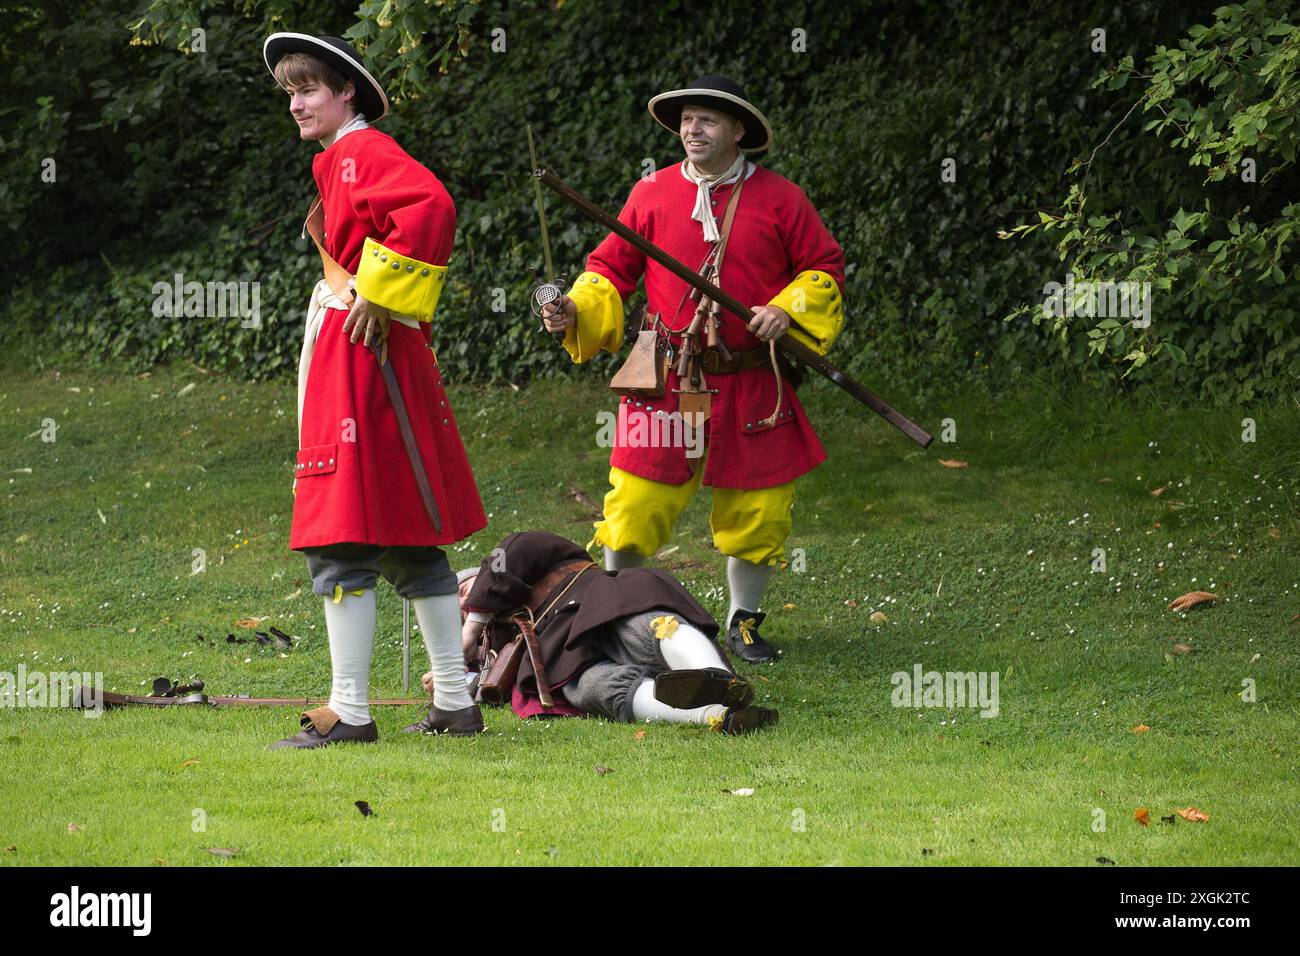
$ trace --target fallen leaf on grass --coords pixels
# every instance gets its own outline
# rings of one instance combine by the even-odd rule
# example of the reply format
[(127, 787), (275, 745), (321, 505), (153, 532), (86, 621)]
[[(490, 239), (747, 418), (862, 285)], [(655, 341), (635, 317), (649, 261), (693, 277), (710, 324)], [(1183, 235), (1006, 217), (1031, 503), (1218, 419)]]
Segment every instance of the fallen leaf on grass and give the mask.
[(858, 602), (854, 599), (849, 599), (844, 601), (844, 605), (855, 610), (858, 606)]
[(239, 848), (211, 847), (206, 851), (213, 855), (224, 858), (231, 858), (237, 855)]
[(1207, 602), (1214, 602), (1218, 600), (1218, 595), (1210, 592), (1202, 591), (1192, 591), (1174, 599), (1166, 608), (1170, 610), (1180, 611), (1187, 610)]
[(1193, 648), (1189, 645), (1180, 643), (1175, 643), (1171, 649), (1171, 653), (1176, 654), (1187, 654), (1193, 652)]
[(1151, 729), (1148, 725), (1143, 724), (1139, 724), (1131, 729), (1131, 733), (1135, 734), (1139, 734), (1147, 732)]
[(739, 788), (737, 789), (724, 789), (723, 792), (738, 796), (751, 796), (754, 792), (754, 788)]
[(602, 765), (597, 764), (594, 768), (596, 774), (602, 776), (612, 772), (609, 768)]
[(646, 735), (646, 730), (639, 730), (634, 733), (633, 738), (636, 741), (640, 741), (644, 739)]
[(355, 801), (355, 805), (359, 811), (363, 816), (368, 817), (376, 814), (366, 800), (359, 800)]
[(196, 764), (200, 761), (196, 758), (192, 758), (184, 761), (180, 764), (180, 767), (183, 768), (191, 766)]
[(237, 620), (233, 626), (249, 629), (254, 629), (268, 618), (264, 616)]
[(871, 623), (883, 623), (888, 620), (887, 616), (881, 611), (874, 611), (870, 616)]
[(151, 863), (156, 866), (166, 866), (168, 862), (164, 859), (160, 858), (154, 858)]
[(1270, 527), (1267, 532), (1270, 538), (1279, 539), (1281, 535), (1280, 529), (1274, 527)]
[(1155, 497), (1159, 497), (1167, 490), (1168, 486), (1164, 486), (1154, 489), (1150, 492), (1151, 496)]
[(1167, 824), (1171, 825), (1175, 824), (1177, 817), (1173, 814), (1166, 816), (1162, 816), (1160, 819), (1162, 824)]
[(1115, 861), (1103, 856), (1096, 857), (1096, 862), (1103, 865), (1115, 865)]
[[(797, 604), (793, 603), (786, 603), (782, 605), (783, 610), (792, 610), (797, 609)], [(1298, 614), (1297, 617), (1300, 617)]]
[(17, 846), (11, 845), (4, 848), (4, 852), (10, 853), (12, 852), (16, 852)]
[(960, 460), (939, 459), (939, 463), (943, 466), (949, 468), (968, 468), (968, 462)]
[(300, 596), (303, 590), (300, 587), (290, 594), (281, 599), (287, 601), (292, 600)]
[(1104, 478), (1098, 479), (1096, 483), (1101, 484), (1107, 484), (1112, 483), (1115, 479), (1108, 477), (1102, 477)]
[(70, 822), (67, 826), (67, 831), (71, 833), (81, 832), (85, 830), (85, 827), (74, 822)]
[(1209, 815), (1197, 808), (1189, 806), (1183, 809), (1177, 810), (1177, 815), (1188, 821), (1200, 823), (1208, 822)]
[(1149, 809), (1145, 807), (1139, 807), (1134, 814), (1134, 820), (1144, 827), (1149, 826), (1150, 818)]

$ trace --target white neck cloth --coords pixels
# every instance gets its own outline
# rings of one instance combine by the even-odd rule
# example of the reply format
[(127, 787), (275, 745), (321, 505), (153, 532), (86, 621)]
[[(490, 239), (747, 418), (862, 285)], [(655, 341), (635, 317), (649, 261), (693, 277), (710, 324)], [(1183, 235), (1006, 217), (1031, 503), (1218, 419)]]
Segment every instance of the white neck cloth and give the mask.
[(688, 159), (683, 161), (680, 167), (684, 177), (697, 185), (697, 195), (691, 218), (701, 223), (705, 241), (716, 243), (721, 238), (716, 219), (712, 211), (710, 193), (711, 188), (739, 180), (742, 172), (746, 172), (746, 158), (739, 152), (731, 167), (720, 173), (708, 174), (702, 172)]

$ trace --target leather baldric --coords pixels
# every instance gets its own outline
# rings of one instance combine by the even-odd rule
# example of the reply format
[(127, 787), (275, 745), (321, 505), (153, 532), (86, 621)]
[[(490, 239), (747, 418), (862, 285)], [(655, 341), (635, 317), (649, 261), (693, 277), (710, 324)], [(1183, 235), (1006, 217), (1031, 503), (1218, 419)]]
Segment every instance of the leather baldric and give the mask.
[(355, 302), (352, 274), (332, 257), (324, 248), (324, 214), (322, 197), (318, 195), (311, 207), (307, 218), (304, 223), (304, 231), (313, 241), (321, 258), (325, 281), (329, 287), (340, 300), (350, 306)]

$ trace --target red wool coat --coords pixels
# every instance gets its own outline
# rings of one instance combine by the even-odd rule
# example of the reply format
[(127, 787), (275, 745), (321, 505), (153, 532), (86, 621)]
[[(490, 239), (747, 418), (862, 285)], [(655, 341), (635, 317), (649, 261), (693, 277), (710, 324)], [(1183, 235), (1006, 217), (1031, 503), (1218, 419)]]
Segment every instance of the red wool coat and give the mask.
[[(352, 345), (341, 329), (348, 313), (330, 308), (321, 325), (307, 377), (297, 464), (311, 467), (298, 470), (290, 545), (295, 550), (349, 541), (379, 545), (447, 545), (486, 527), (485, 514), (431, 347), (430, 316), (421, 316), (419, 329), (391, 322), (389, 355), (440, 515), (443, 530), (437, 532), (425, 509), (375, 355), (360, 341)], [(403, 264), (445, 266), (451, 254), (455, 224), (455, 205), (440, 181), (385, 134), (370, 127), (346, 134), (313, 159), (313, 174), (324, 204), (326, 251), (351, 273), (356, 275), (367, 238)], [(405, 283), (418, 283), (420, 273), (412, 270)]]
[[(769, 365), (732, 374), (705, 374), (707, 387), (715, 388), (708, 426), (708, 451), (701, 483), (712, 486), (745, 489), (772, 487), (792, 481), (826, 459), (825, 453), (787, 379), (776, 424), (764, 430), (757, 424), (772, 414), (778, 397), (775, 377)], [(828, 275), (840, 290), (844, 285), (844, 256), (801, 188), (777, 174), (758, 166), (741, 192), (721, 272), (720, 287), (749, 307), (766, 305), (802, 271), (816, 269)], [(710, 247), (703, 237), (701, 224), (691, 218), (698, 188), (682, 175), (680, 164), (658, 170), (653, 180), (643, 179), (635, 185), (618, 219), (693, 269), (702, 263)], [(587, 270), (607, 277), (625, 301), (644, 272), (649, 314), (657, 313), (673, 331), (685, 329), (693, 319), (695, 304), (682, 294), (690, 287), (682, 280), (611, 233), (589, 256)], [(674, 485), (688, 481), (692, 473), (681, 448), (626, 444), (626, 414), (629, 410), (671, 413), (677, 409), (677, 374), (670, 370), (667, 394), (662, 399), (622, 400), (611, 465), (638, 476)], [(720, 335), (732, 353), (765, 345), (736, 318), (725, 312)], [(713, 190), (714, 212), (720, 223), (734, 184)]]

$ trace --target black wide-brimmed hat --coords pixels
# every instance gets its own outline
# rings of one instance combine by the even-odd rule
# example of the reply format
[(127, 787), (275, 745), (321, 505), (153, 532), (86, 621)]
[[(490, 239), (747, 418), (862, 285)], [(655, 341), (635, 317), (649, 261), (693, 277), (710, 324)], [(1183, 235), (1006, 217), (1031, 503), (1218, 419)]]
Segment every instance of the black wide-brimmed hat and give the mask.
[(281, 58), (290, 53), (306, 53), (326, 63), (353, 82), (356, 90), (355, 103), (368, 122), (375, 122), (387, 115), (389, 108), (388, 100), (382, 86), (365, 68), (357, 51), (341, 38), (327, 36), (317, 37), (297, 33), (281, 32), (269, 36), (264, 44), (264, 60), (274, 76), (274, 68)]
[(741, 150), (753, 152), (767, 149), (772, 143), (772, 131), (767, 119), (747, 99), (741, 86), (726, 76), (718, 75), (706, 75), (697, 78), (689, 88), (674, 90), (658, 94), (648, 102), (648, 110), (659, 123), (675, 134), (680, 134), (680, 121), (683, 108), (688, 103), (712, 107), (735, 117), (743, 123), (745, 132), (738, 145)]

